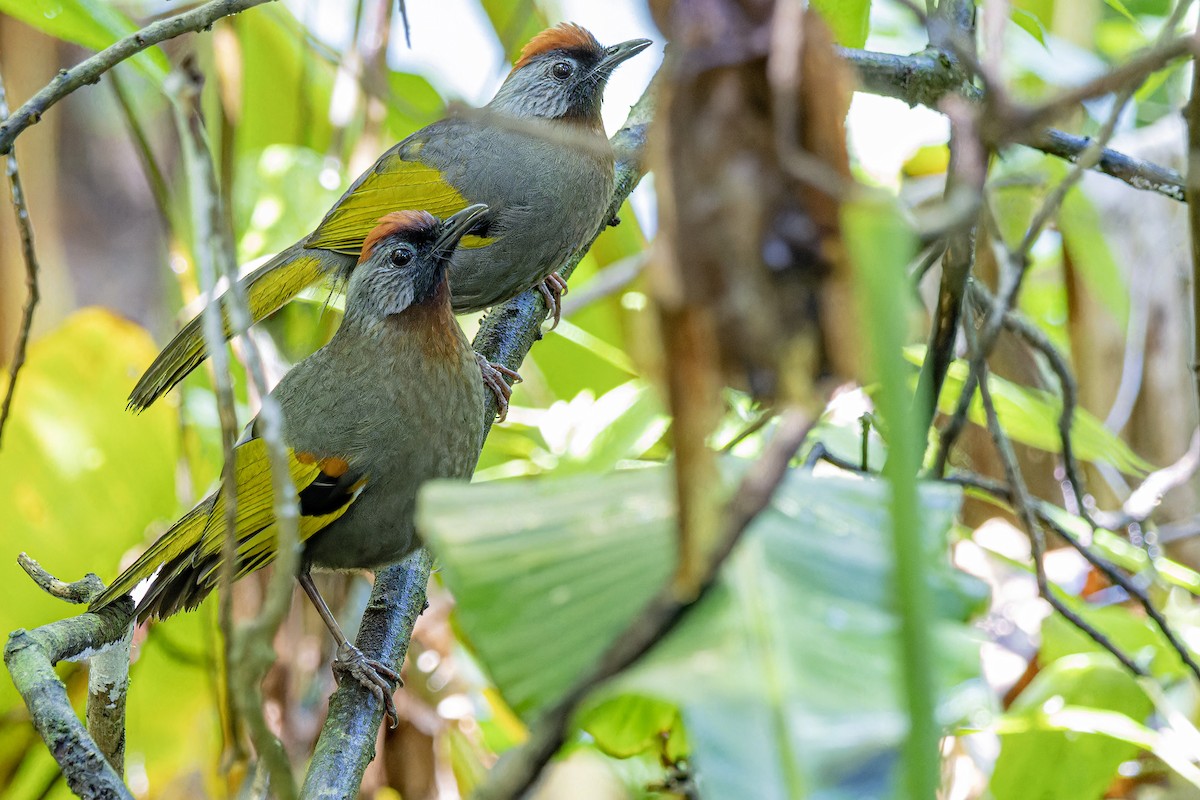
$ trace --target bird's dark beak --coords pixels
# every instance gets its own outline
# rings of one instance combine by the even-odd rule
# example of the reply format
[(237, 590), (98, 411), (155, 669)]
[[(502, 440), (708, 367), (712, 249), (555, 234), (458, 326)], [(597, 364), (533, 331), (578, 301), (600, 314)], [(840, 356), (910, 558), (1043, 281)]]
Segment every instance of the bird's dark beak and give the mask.
[(606, 48), (605, 54), (598, 66), (603, 70), (610, 72), (623, 62), (645, 50), (652, 44), (652, 40), (646, 39), (634, 39)]
[(473, 227), (488, 210), (488, 206), (484, 204), (474, 204), (463, 209), (442, 222), (441, 231), (434, 245), (434, 252), (443, 257), (448, 257), (454, 250), (463, 236)]

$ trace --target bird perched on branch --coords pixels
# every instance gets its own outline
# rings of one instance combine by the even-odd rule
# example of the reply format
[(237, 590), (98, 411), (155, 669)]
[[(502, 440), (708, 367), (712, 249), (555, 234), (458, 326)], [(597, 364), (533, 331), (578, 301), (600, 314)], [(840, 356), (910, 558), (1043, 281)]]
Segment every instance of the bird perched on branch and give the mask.
[[(486, 203), (490, 209), (461, 244), (451, 263), (452, 306), (459, 313), (481, 310), (536, 286), (542, 289), (557, 325), (560, 295), (566, 283), (553, 271), (594, 235), (604, 221), (613, 191), (614, 157), (604, 133), (600, 112), (606, 81), (617, 66), (652, 44), (641, 38), (604, 48), (586, 28), (562, 23), (539, 34), (528, 43), (496, 95), (484, 109), (450, 117), (423, 128), (390, 149), (349, 188), (313, 233), (242, 278), (254, 322), (277, 310), (307, 286), (323, 278), (344, 279), (353, 271), (356, 257), (368, 232), (383, 213), (396, 208), (424, 209), (439, 217), (454, 213), (472, 203)], [(184, 326), (150, 366), (130, 395), (129, 408), (143, 410), (208, 357), (199, 315)], [(506, 408), (509, 388), (495, 368), (481, 361), (485, 379)], [(516, 373), (500, 370), (513, 380)]]
[[(281, 407), (290, 471), (300, 499), (299, 535), (304, 549), (299, 580), (339, 645), (335, 670), (361, 681), (391, 709), (391, 683), (399, 678), (391, 667), (369, 660), (347, 640), (311, 580), (310, 568), (370, 569), (399, 561), (416, 547), (413, 518), (418, 487), (430, 478), (470, 478), (483, 442), (484, 390), (473, 351), (453, 315), (447, 272), (455, 250), (464, 234), (485, 215), (487, 207), (478, 203), (441, 222), (426, 212), (402, 211), (386, 215), (366, 237), (350, 281), (344, 318), (330, 343), (291, 369), (272, 393)], [(164, 617), (197, 606), (220, 581), (227, 535), (226, 496), (218, 490), (187, 513), (94, 601), (92, 609), (107, 606), (153, 577), (135, 610), (139, 619)], [(273, 561), (278, 549), (267, 447), (255, 420), (234, 448), (236, 561), (233, 574), (239, 578)]]

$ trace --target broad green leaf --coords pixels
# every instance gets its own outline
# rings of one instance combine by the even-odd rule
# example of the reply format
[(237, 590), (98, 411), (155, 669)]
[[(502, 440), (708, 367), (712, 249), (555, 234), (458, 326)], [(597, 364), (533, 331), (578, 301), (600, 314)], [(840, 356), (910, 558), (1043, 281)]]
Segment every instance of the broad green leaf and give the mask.
[[(1145, 665), (1156, 677), (1163, 679), (1178, 679), (1189, 673), (1165, 637), (1152, 621), (1127, 607), (1118, 605), (1097, 607), (1064, 594), (1061, 598), (1072, 610), (1138, 663)], [(1119, 666), (1115, 658), (1090, 637), (1060, 615), (1055, 614), (1046, 619), (1042, 627), (1043, 642), (1040, 656), (1046, 663), (1078, 654), (1091, 654)]]
[[(15, 554), (26, 551), (60, 579), (76, 580), (89, 571), (111, 581), (125, 552), (157, 535), (182, 510), (176, 496), (176, 460), (179, 448), (178, 422), (170, 404), (164, 401), (136, 416), (124, 410), (127, 392), (158, 350), (147, 333), (130, 322), (102, 309), (83, 309), (31, 345), (17, 388), (0, 455), (0, 508), (4, 509), (3, 553), (0, 557), (0, 630), (32, 628), (81, 611), (41, 592), (16, 565)], [(145, 764), (147, 779), (160, 791), (183, 769), (195, 770), (197, 763), (216, 763), (218, 756), (216, 714), (205, 658), (211, 651), (210, 618), (195, 612), (167, 622), (134, 651), (140, 656), (132, 671), (134, 690), (128, 695), (128, 763)], [(10, 681), (0, 681), (0, 715), (21, 714), (20, 701)], [(39, 740), (24, 768), (36, 773), (46, 751)], [(159, 645), (161, 633), (186, 644), (167, 653)], [(16, 790), (5, 797), (40, 797), (48, 782), (30, 795)], [(180, 650), (197, 654), (196, 660), (180, 661)], [(179, 738), (180, 730), (191, 730), (191, 737)], [(0, 379), (2, 392), (8, 371)]]
[[(703, 796), (774, 798), (891, 796), (900, 782), (899, 755), (908, 725), (899, 654), (900, 621), (894, 599), (894, 568), (890, 556), (888, 489), (883, 482), (816, 479), (799, 473), (791, 475), (769, 512), (757, 522), (716, 588), (687, 621), (613, 690), (627, 686), (673, 700), (681, 707)], [(961, 718), (983, 700), (974, 634), (960, 622), (978, 607), (981, 588), (949, 568), (944, 556), (945, 535), (959, 500), (957, 494), (928, 485), (921, 491), (923, 559), (936, 597), (930, 655), (941, 723)]]
[(1107, 5), (1136, 26), (1140, 27), (1140, 23), (1121, 0), (1104, 0), (1105, 4)]
[(390, 72), (388, 76), (388, 86), (390, 94), (387, 110), (386, 126), (389, 133), (398, 141), (406, 137), (415, 131), (439, 119), (445, 113), (445, 103), (431, 83), (424, 77), (410, 73)]
[(1010, 14), (1011, 21), (1030, 35), (1049, 52), (1045, 38), (1046, 31), (1041, 21), (1037, 16), (1026, 10), (1018, 7), (1013, 7)]
[[(996, 800), (1015, 800), (1033, 797), (1051, 797), (1057, 800), (1092, 800), (1102, 796), (1116, 774), (1117, 766), (1136, 755), (1140, 747), (1127, 739), (1143, 724), (1153, 705), (1135, 679), (1116, 663), (1097, 654), (1079, 654), (1056, 660), (1043, 669), (1018, 697), (997, 728), (1001, 736), (1001, 751), (988, 787)], [(1069, 708), (1078, 710), (1074, 717), (1054, 719), (1055, 714)], [(1130, 734), (1113, 736), (1111, 732), (1125, 726)], [(1109, 733), (1097, 732), (1109, 728)]]
[[(0, 0), (0, 11), (50, 35), (95, 51), (100, 51), (136, 31), (140, 27), (109, 3), (102, 0)], [(168, 73), (170, 66), (165, 54), (156, 45), (132, 58), (132, 62), (157, 85)]]
[(656, 756), (663, 755), (674, 762), (687, 757), (688, 751), (686, 736), (678, 707), (671, 703), (634, 694), (622, 694), (605, 700), (583, 711), (579, 721), (581, 729), (590, 734), (601, 751), (616, 758), (629, 758), (645, 752)]
[[(780, 770), (798, 768), (815, 797), (845, 797), (843, 790), (890, 786), (905, 723), (894, 644), (898, 633), (888, 532), (888, 491), (882, 482), (811, 476), (794, 470), (780, 487), (769, 509), (755, 521), (717, 586), (644, 663), (605, 690), (600, 701), (633, 693), (675, 703), (683, 712), (690, 750), (710, 796), (794, 797)], [(576, 477), (497, 482), (479, 485), (432, 484), (423, 491), (417, 514), (422, 535), (438, 554), (444, 580), (456, 596), (456, 625), (513, 709), (526, 720), (573, 683), (672, 573), (674, 555), (671, 471), (664, 467)], [(959, 622), (978, 611), (985, 595), (981, 585), (952, 569), (945, 556), (945, 535), (958, 506), (960, 493), (941, 485), (921, 490), (924, 552), (939, 614), (934, 636), (941, 711), (946, 722), (960, 718), (979, 699), (965, 690), (979, 674), (973, 635)], [(626, 742), (652, 735), (662, 719), (651, 714), (642, 732), (624, 731)]]
[(864, 46), (869, 32), (871, 0), (813, 0), (812, 5), (821, 15), (830, 28), (837, 43), (845, 47), (860, 48)]
[(534, 0), (480, 0), (480, 4), (491, 24), (509, 60), (514, 60), (528, 41), (535, 35), (550, 26), (549, 19)]
[(670, 523), (674, 509), (670, 470), (659, 468), (552, 479), (489, 482), (468, 486), (431, 482), (422, 492), (418, 505), (418, 523), (424, 539), (438, 555), (442, 576), (457, 598), (456, 620), (513, 711), (526, 720), (561, 693), (593, 661), (608, 640), (626, 625), (673, 571), (675, 543)]
[(1129, 288), (1124, 273), (1116, 261), (1106, 239), (1106, 225), (1084, 192), (1077, 188), (1066, 194), (1058, 216), (1058, 223), (1066, 250), (1075, 268), (1084, 279), (1089, 290), (1110, 312), (1119, 327), (1127, 327), (1130, 308)]
[(232, 18), (240, 52), (240, 70), (230, 70), (222, 79), (241, 82), (230, 92), (240, 98), (240, 105), (231, 115), (235, 133), (236, 152), (240, 159), (277, 143), (301, 145), (323, 153), (329, 147), (332, 135), (329, 113), (335, 67), (328, 61), (317, 56), (303, 27), (286, 7), (277, 3), (271, 3)]
[[(1010, 437), (1027, 445), (1050, 452), (1061, 453), (1061, 440), (1057, 427), (1061, 406), (1059, 398), (1050, 392), (1020, 385), (991, 374), (989, 384), (1000, 422)], [(1076, 408), (1072, 428), (1072, 441), (1076, 456), (1083, 461), (1108, 463), (1127, 474), (1142, 475), (1154, 470), (1153, 465), (1139, 456), (1122, 440), (1086, 409)], [(953, 413), (969, 372), (968, 362), (957, 360), (950, 365), (938, 408), (944, 413)], [(971, 421), (980, 426), (986, 426), (986, 416), (977, 392), (968, 415)], [(920, 364), (924, 356), (924, 346), (909, 346), (905, 351), (910, 362)]]

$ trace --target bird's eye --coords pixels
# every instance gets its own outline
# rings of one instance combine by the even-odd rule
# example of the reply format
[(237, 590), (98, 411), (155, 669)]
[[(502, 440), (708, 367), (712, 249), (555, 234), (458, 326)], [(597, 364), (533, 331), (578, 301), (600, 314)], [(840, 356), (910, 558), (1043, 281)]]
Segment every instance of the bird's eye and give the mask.
[(393, 250), (390, 255), (390, 261), (393, 266), (400, 267), (407, 266), (412, 260), (415, 254), (413, 248), (406, 245), (402, 245)]
[(573, 68), (572, 63), (565, 61), (559, 61), (554, 64), (551, 69), (551, 74), (559, 81), (565, 80), (572, 74)]

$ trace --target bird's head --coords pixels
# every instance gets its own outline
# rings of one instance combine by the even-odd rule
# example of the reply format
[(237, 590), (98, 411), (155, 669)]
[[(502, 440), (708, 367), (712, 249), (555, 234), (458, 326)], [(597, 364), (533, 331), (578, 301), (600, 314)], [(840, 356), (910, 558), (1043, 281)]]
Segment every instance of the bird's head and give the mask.
[(513, 68), (490, 105), (492, 109), (515, 116), (569, 120), (599, 127), (601, 105), (607, 80), (618, 65), (647, 48), (652, 42), (647, 39), (636, 39), (607, 47), (602, 46), (588, 30), (576, 24), (562, 23), (537, 34), (524, 48)]
[(446, 273), (451, 258), (460, 240), (488, 210), (486, 205), (476, 203), (443, 220), (423, 211), (399, 211), (386, 214), (365, 238), (358, 265), (351, 275), (347, 298), (347, 316), (358, 316), (376, 320), (401, 313), (414, 304), (443, 302), (449, 307), (449, 292), (445, 291)]

